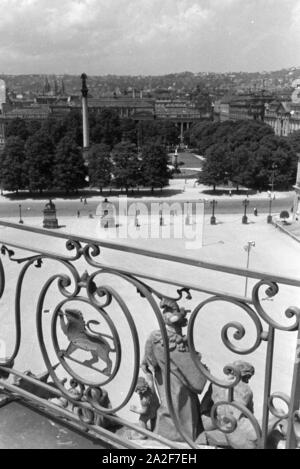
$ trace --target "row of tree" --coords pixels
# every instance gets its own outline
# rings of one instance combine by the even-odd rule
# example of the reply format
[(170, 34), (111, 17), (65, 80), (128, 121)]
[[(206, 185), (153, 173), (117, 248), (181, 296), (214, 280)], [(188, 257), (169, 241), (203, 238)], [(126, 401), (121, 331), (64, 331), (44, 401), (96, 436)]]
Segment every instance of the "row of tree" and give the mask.
[(273, 178), (276, 189), (289, 189), (295, 182), (297, 158), (294, 147), (289, 139), (275, 135), (271, 127), (260, 122), (254, 121), (228, 121), (221, 123), (201, 123), (192, 128), (190, 136), (192, 143), (205, 158), (198, 182), (215, 187), (220, 184), (231, 183), (238, 189), (241, 185), (252, 189), (261, 190), (269, 189)]
[(154, 142), (144, 145), (139, 153), (137, 147), (134, 143), (126, 142), (120, 142), (110, 151), (109, 145), (101, 144), (97, 144), (92, 147), (89, 153), (89, 161), (88, 168), (90, 183), (93, 187), (97, 187), (102, 191), (103, 188), (112, 184), (117, 187), (127, 191), (131, 188), (142, 186), (150, 187), (152, 191), (156, 188), (161, 188), (167, 185), (171, 175), (168, 165), (168, 155), (164, 146)]
[(128, 142), (117, 143), (113, 148), (103, 143), (92, 145), (89, 157), (89, 164), (85, 165), (81, 150), (73, 136), (69, 134), (61, 138), (55, 147), (51, 139), (43, 130), (39, 130), (25, 141), (18, 137), (8, 137), (6, 145), (0, 159), (1, 186), (4, 190), (17, 192), (21, 190), (27, 190), (31, 192), (47, 190), (60, 190), (68, 193), (90, 185), (101, 190), (110, 185), (127, 190), (141, 185), (153, 188), (167, 186), (170, 175), (168, 168), (168, 156), (164, 147), (156, 143), (150, 143), (143, 146), (139, 153), (136, 144)]
[[(154, 120), (137, 122), (130, 118), (126, 118), (120, 119), (118, 113), (112, 109), (104, 109), (97, 113), (90, 112), (89, 118), (90, 132), (90, 137), (92, 144), (98, 144), (103, 143), (110, 146), (111, 150), (118, 143), (125, 139), (135, 144), (140, 147), (149, 143), (155, 143), (174, 146), (179, 143), (180, 130), (175, 124), (168, 120), (163, 122)], [(82, 117), (79, 111), (74, 110), (66, 115), (64, 118), (58, 118), (50, 117), (43, 122), (37, 121), (28, 121), (18, 118), (14, 119), (7, 125), (6, 132), (6, 136), (20, 137), (21, 139), (26, 140), (40, 130), (44, 131), (56, 145), (64, 136), (71, 134), (78, 146), (82, 146)]]
[(74, 111), (59, 119), (51, 117), (44, 121), (28, 121), (18, 118), (9, 122), (6, 129), (6, 146), (0, 159), (1, 185), (4, 190), (15, 191), (27, 189), (31, 191), (54, 190), (62, 190), (69, 192), (91, 185), (100, 189), (110, 185), (127, 190), (141, 185), (153, 188), (162, 187), (167, 184), (170, 176), (166, 146), (178, 144), (179, 129), (171, 122), (159, 123), (155, 121), (137, 123), (131, 119), (120, 119), (115, 110), (103, 109), (99, 114), (90, 113), (90, 124), (91, 146), (88, 165), (82, 159), (82, 117), (80, 112)]

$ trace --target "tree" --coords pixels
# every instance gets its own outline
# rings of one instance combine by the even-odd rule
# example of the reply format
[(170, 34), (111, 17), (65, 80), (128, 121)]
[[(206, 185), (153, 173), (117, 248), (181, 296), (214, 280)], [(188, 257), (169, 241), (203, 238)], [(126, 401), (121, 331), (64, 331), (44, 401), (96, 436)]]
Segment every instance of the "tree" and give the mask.
[(220, 124), (202, 125), (193, 130), (195, 138), (199, 138), (198, 143), (202, 149), (206, 148), (204, 155), (206, 159), (199, 180), (205, 184), (214, 185), (229, 180), (236, 184), (237, 189), (242, 185), (254, 189), (264, 190), (268, 189), (273, 177), (273, 164), (276, 168), (275, 182), (277, 189), (287, 189), (293, 185), (296, 172), (296, 156), (286, 138), (275, 136), (273, 130), (265, 124), (253, 121), (240, 121), (232, 122), (228, 121)]
[(229, 178), (231, 182), (235, 184), (237, 191), (241, 185), (249, 184), (249, 162), (251, 157), (251, 153), (250, 153), (245, 145), (242, 145), (235, 148), (234, 152), (227, 152), (227, 159), (230, 165), (227, 172)]
[(26, 124), (26, 121), (20, 118), (14, 118), (16, 119), (12, 119), (7, 125), (6, 132), (7, 139), (9, 137), (18, 137), (25, 141), (28, 138), (29, 134)]
[(53, 186), (58, 189), (68, 192), (77, 190), (85, 186), (86, 182), (85, 183), (86, 170), (81, 150), (77, 145), (74, 139), (69, 135), (64, 136), (56, 147), (54, 159), (53, 182)]
[(91, 147), (89, 153), (89, 160), (88, 171), (90, 183), (91, 186), (99, 187), (102, 194), (103, 187), (107, 186), (110, 184), (112, 176), (112, 169), (113, 167), (110, 154), (110, 146), (103, 144), (96, 144)]
[(146, 145), (142, 149), (141, 175), (144, 185), (151, 187), (152, 193), (155, 187), (162, 187), (168, 184), (168, 181), (170, 177), (170, 172), (168, 168), (168, 156), (164, 147), (164, 146), (155, 143)]
[(91, 117), (90, 133), (91, 137), (91, 141), (94, 143), (103, 143), (112, 147), (121, 141), (122, 134), (121, 130), (120, 121), (118, 114), (115, 110), (109, 109), (103, 109), (100, 113)]
[(190, 130), (190, 144), (194, 147), (198, 148), (199, 153), (202, 154), (215, 142), (213, 137), (217, 127), (219, 124), (204, 121), (192, 126)]
[[(57, 145), (60, 140), (66, 135), (67, 131), (72, 132), (71, 128), (71, 124), (70, 122), (67, 126), (66, 122), (60, 119), (55, 119), (50, 117), (44, 121), (42, 125), (42, 130), (46, 133), (48, 134), (52, 141), (54, 146)], [(75, 133), (77, 127), (73, 129)], [(76, 126), (77, 126), (77, 121), (75, 125)]]
[[(65, 118), (62, 123), (62, 125), (65, 130), (63, 135), (66, 136), (67, 134), (71, 136), (74, 141), (76, 142), (77, 146), (81, 147), (82, 145), (83, 139), (82, 120), (82, 116), (81, 112), (76, 110), (72, 110)], [(53, 143), (57, 144), (57, 140)]]
[(287, 141), (290, 146), (295, 153), (300, 153), (300, 130), (299, 130), (292, 133), (287, 137)]
[(28, 136), (32, 136), (33, 135), (38, 131), (40, 130), (42, 125), (40, 121), (36, 120), (30, 120), (26, 122), (26, 127), (28, 132)]
[(54, 147), (52, 142), (48, 135), (44, 131), (40, 130), (30, 137), (28, 139), (25, 146), (25, 155), (24, 170), (26, 171), (28, 179), (28, 187), (30, 191), (40, 191), (47, 189), (51, 189), (53, 180), (52, 177), (53, 173), (54, 155)]
[(158, 143), (165, 145), (177, 145), (179, 140), (180, 131), (173, 122), (169, 121), (170, 120), (166, 120), (162, 122), (156, 122), (157, 130), (157, 132), (160, 138)]
[(133, 119), (129, 118), (124, 118), (120, 120), (120, 131), (123, 139), (135, 144), (138, 144), (138, 125)]
[(204, 82), (198, 84), (191, 94), (191, 98), (195, 105), (198, 110), (203, 113), (211, 113), (212, 115), (212, 100)]
[(228, 162), (227, 156), (228, 148), (224, 145), (215, 145), (210, 147), (206, 154), (206, 158), (203, 164), (202, 169), (199, 175), (199, 182), (206, 185), (213, 186), (213, 190), (215, 191), (217, 185), (225, 182), (226, 178), (228, 178), (228, 170), (230, 166), (230, 162)]
[(114, 147), (112, 152), (112, 156), (114, 164), (113, 172), (116, 185), (121, 188), (125, 188), (127, 194), (129, 188), (137, 186), (141, 182), (140, 169), (140, 162), (138, 157), (136, 145), (126, 142), (121, 142)]
[(17, 192), (22, 189), (26, 189), (27, 181), (26, 175), (24, 170), (25, 152), (25, 144), (23, 139), (19, 137), (12, 137), (12, 136), (7, 139), (5, 147), (0, 159), (1, 185), (3, 190), (13, 191)]

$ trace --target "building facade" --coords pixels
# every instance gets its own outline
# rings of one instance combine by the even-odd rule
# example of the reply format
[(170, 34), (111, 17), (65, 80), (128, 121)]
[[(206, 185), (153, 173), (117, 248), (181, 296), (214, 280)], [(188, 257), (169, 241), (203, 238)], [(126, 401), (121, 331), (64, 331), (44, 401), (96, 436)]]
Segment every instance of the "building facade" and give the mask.
[(284, 102), (274, 101), (269, 104), (266, 108), (264, 122), (272, 127), (276, 135), (281, 136), (287, 136), (296, 131), (300, 129), (300, 103), (291, 102)]
[(239, 95), (227, 96), (215, 102), (214, 109), (214, 120), (218, 122), (223, 122), (229, 120), (235, 121), (240, 120), (258, 120), (264, 122), (272, 127), (276, 135), (281, 136), (287, 136), (300, 129), (300, 79), (299, 84), (292, 94), (290, 101), (283, 101), (279, 99), (275, 99), (274, 95), (264, 91)]
[[(137, 122), (143, 121), (160, 120), (169, 120), (175, 123), (181, 130), (181, 138), (183, 142), (184, 131), (188, 130), (192, 124), (204, 119), (211, 119), (211, 114), (200, 111), (192, 102), (183, 99), (151, 98), (144, 98), (142, 93), (133, 93), (132, 96), (124, 95), (116, 95), (109, 97), (101, 97), (97, 98), (89, 96), (87, 102), (89, 111), (99, 113), (105, 109), (111, 109), (116, 111), (121, 119), (126, 118), (130, 118)], [(58, 118), (62, 118), (73, 110), (81, 111), (82, 108), (81, 95), (63, 95), (61, 89), (57, 96), (54, 95), (48, 80), (45, 80), (42, 94), (38, 95), (30, 102), (15, 99), (3, 104), (3, 109), (0, 119), (0, 149), (5, 144), (5, 125), (11, 120), (17, 118), (28, 120), (43, 120), (49, 117)], [(6, 96), (6, 92), (2, 92), (3, 96)]]
[(262, 90), (261, 92), (227, 96), (216, 102), (214, 106), (214, 120), (222, 122), (229, 120), (235, 121), (240, 120), (255, 120), (264, 121), (266, 104), (274, 100), (274, 96)]

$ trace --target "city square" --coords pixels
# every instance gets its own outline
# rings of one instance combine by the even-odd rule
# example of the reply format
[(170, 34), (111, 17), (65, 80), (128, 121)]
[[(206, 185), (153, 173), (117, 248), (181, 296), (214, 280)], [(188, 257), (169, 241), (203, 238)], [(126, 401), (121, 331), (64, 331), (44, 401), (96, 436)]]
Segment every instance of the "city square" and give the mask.
[(205, 449), (300, 449), (300, 67), (296, 64), (299, 43), (300, 10), (298, 0), (259, 2), (255, 0), (205, 0), (139, 1), (69, 0), (65, 2), (1, 0), (0, 93), (0, 449), (94, 449), (98, 463), (135, 466), (140, 463), (175, 463), (198, 463)]

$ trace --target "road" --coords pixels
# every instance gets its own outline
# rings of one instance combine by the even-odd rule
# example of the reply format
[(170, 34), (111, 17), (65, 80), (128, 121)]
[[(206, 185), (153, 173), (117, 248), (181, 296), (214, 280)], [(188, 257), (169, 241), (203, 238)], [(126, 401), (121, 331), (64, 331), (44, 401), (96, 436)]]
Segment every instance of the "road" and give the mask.
[[(21, 214), (22, 218), (31, 217), (41, 217), (45, 206), (45, 200), (36, 200), (8, 201), (2, 200), (0, 207), (0, 218), (19, 217), (20, 211), (19, 205), (21, 205)], [(54, 200), (57, 210), (57, 216), (77, 216), (78, 209), (81, 216), (86, 216), (90, 213), (95, 214), (97, 207), (102, 199), (102, 197), (88, 199), (86, 206), (78, 199), (64, 200), (62, 199)], [(217, 203), (216, 210), (216, 215), (221, 214), (235, 214), (239, 213), (243, 214), (244, 208), (242, 204), (242, 199), (232, 197), (232, 199), (222, 199), (222, 197), (216, 197)], [(251, 199), (251, 195), (249, 198), (249, 206), (247, 210), (252, 213), (254, 208), (257, 208), (259, 214), (264, 213), (268, 213), (269, 209), (269, 200), (265, 198), (263, 199)], [(182, 200), (159, 198), (149, 200), (133, 199), (128, 199), (129, 204), (133, 204), (138, 201), (143, 203), (149, 208), (152, 203), (162, 203), (167, 201), (171, 204), (176, 203), (182, 204), (185, 202), (190, 202), (194, 205), (197, 200)], [(284, 198), (278, 198), (273, 201), (272, 206), (272, 212), (277, 213), (284, 209), (290, 210), (293, 203), (293, 194)], [(211, 210), (210, 201), (206, 200), (206, 211), (208, 214)], [(114, 200), (114, 204), (118, 203)]]

